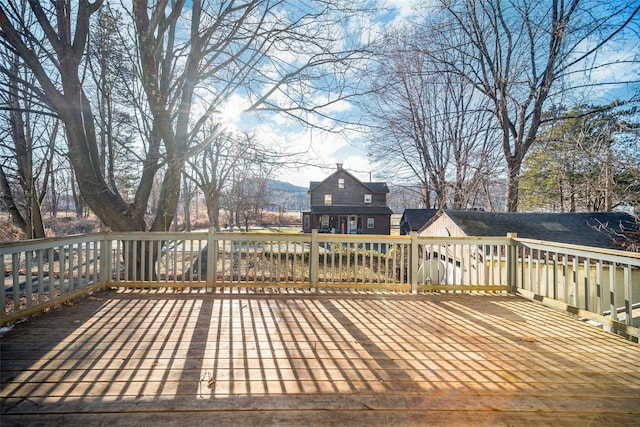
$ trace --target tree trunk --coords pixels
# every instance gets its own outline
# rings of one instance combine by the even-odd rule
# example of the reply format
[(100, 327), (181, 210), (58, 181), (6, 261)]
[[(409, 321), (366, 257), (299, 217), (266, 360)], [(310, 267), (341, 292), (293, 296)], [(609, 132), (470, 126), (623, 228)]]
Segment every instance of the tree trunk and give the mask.
[(170, 161), (168, 167), (161, 185), (159, 197), (159, 202), (155, 219), (151, 227), (151, 231), (165, 231), (169, 230), (170, 226), (174, 219), (181, 192), (181, 184), (182, 168), (184, 165), (184, 161)]
[(205, 191), (204, 196), (207, 210), (207, 214), (209, 219), (209, 226), (214, 227), (217, 231), (220, 227), (219, 220), (219, 194), (215, 191)]
[(58, 192), (56, 171), (55, 173), (53, 169), (50, 165), (50, 175), (51, 177), (49, 190), (51, 207), (50, 205), (50, 215), (55, 218), (57, 217), (58, 209), (58, 205), (60, 196)]
[[(24, 214), (24, 219), (17, 222), (25, 233), (27, 239), (44, 238), (45, 234), (42, 219), (36, 174), (34, 174), (34, 145), (30, 129), (30, 120), (29, 113), (22, 111), (24, 107), (21, 102), (22, 97), (16, 80), (11, 80), (8, 94), (8, 103), (11, 109), (9, 117), (10, 131), (20, 187), (24, 198), (24, 212), (20, 212), (14, 199), (6, 205), (12, 205), (15, 209), (11, 210), (13, 216)], [(6, 175), (3, 172), (2, 185), (5, 195), (13, 199), (14, 195), (10, 190)], [(19, 67), (18, 56), (14, 56), (11, 66), (11, 73), (17, 76)], [(23, 104), (28, 104), (29, 100), (24, 100)]]
[(26, 222), (24, 218), (20, 212), (16, 203), (12, 190), (5, 173), (4, 168), (0, 164), (0, 194), (2, 195), (2, 199), (14, 222), (22, 231), (26, 233), (27, 226)]
[(454, 185), (453, 206), (451, 207), (455, 210), (466, 209), (466, 202), (467, 198), (463, 186), (464, 178), (461, 174), (457, 174), (456, 182)]
[(605, 202), (604, 211), (609, 212), (613, 211), (613, 193), (614, 185), (612, 160), (611, 145), (610, 141), (607, 145), (607, 149), (605, 163)]
[(511, 157), (507, 159), (507, 185), (505, 206), (506, 212), (518, 212), (519, 192), (520, 171), (521, 167), (522, 159)]
[(27, 239), (33, 239), (44, 238), (46, 237), (45, 232), (41, 209), (35, 190), (36, 183), (32, 181), (30, 190), (27, 199), (27, 212), (26, 216), (27, 222)]
[(560, 207), (560, 212), (565, 212), (565, 210), (564, 189), (562, 180), (556, 180), (556, 181), (558, 185), (559, 203)]
[(573, 213), (576, 212), (576, 191), (575, 184), (572, 180), (570, 183), (570, 201), (569, 212)]
[(188, 232), (192, 231), (191, 226), (191, 201), (192, 197), (190, 189), (187, 181), (187, 177), (183, 175), (183, 190), (184, 212), (184, 218), (185, 226), (184, 231)]
[(430, 187), (427, 181), (423, 181), (423, 190), (424, 188), (423, 197), (423, 202), (425, 206), (426, 209), (430, 209), (432, 208), (431, 203), (431, 194), (430, 196), (431, 191)]
[(74, 204), (74, 207), (76, 218), (82, 218), (83, 210), (82, 205), (82, 201), (80, 196), (76, 190), (75, 180), (72, 180), (71, 185), (72, 196)]
[(62, 115), (65, 125), (69, 147), (69, 158), (73, 167), (80, 192), (84, 200), (95, 214), (103, 221), (105, 225), (115, 231), (145, 231), (144, 215), (138, 215), (122, 198), (119, 193), (114, 192), (107, 184), (101, 172), (100, 158), (98, 153), (96, 136), (92, 119), (84, 116), (92, 115), (91, 108), (83, 92), (76, 87), (69, 88), (70, 92), (75, 92), (75, 98), (82, 100), (75, 105), (66, 104)]

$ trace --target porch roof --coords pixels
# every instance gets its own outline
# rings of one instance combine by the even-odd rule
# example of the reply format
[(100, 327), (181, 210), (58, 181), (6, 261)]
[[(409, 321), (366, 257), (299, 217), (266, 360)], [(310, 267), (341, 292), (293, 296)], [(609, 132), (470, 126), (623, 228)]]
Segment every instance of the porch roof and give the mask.
[(389, 207), (377, 206), (311, 206), (311, 214), (328, 215), (390, 215), (394, 212)]

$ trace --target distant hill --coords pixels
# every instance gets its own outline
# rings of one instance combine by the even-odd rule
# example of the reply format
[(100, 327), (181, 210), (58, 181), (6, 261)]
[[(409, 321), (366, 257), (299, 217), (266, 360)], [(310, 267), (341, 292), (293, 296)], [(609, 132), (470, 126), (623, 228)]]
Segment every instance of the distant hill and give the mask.
[(297, 186), (290, 183), (274, 180), (269, 180), (269, 184), (273, 191), (277, 191), (295, 193), (307, 193), (308, 189), (309, 188)]
[(309, 199), (308, 188), (294, 185), (290, 183), (274, 180), (270, 180), (269, 184), (272, 194), (272, 203), (271, 210), (277, 210), (282, 209), (286, 211), (301, 211), (309, 209)]

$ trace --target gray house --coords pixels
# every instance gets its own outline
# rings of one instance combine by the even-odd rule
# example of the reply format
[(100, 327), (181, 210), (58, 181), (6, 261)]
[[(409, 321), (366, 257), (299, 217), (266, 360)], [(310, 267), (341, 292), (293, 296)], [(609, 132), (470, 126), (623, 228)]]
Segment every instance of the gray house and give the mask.
[(322, 181), (318, 182), (310, 182), (309, 190), (310, 198), (310, 211), (303, 212), (303, 232), (309, 232), (313, 229), (317, 229), (321, 232), (345, 234), (379, 234), (386, 235), (390, 234), (392, 210), (387, 206), (386, 197), (389, 192), (388, 186), (382, 182), (362, 182), (338, 164), (335, 172)]

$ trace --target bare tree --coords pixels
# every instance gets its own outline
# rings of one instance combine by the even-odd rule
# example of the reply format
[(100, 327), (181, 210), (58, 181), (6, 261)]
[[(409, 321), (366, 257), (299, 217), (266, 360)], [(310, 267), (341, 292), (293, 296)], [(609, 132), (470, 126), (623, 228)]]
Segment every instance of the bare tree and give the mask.
[(97, 18), (92, 21), (87, 51), (87, 68), (91, 75), (91, 79), (85, 79), (84, 83), (92, 103), (95, 107), (98, 144), (102, 173), (110, 187), (122, 193), (124, 199), (128, 201), (133, 200), (131, 188), (136, 186), (132, 182), (138, 181), (136, 165), (144, 155), (139, 148), (135, 148), (130, 142), (136, 140), (136, 134), (144, 135), (144, 129), (138, 132), (134, 116), (140, 95), (134, 91), (135, 72), (134, 61), (129, 52), (135, 50), (135, 44), (122, 34), (121, 27), (126, 28), (126, 19), (122, 11), (114, 8), (108, 3), (97, 12)]
[(19, 58), (11, 52), (3, 51), (2, 61), (12, 75), (19, 76), (19, 79), (8, 79), (4, 88), (0, 93), (0, 99), (3, 105), (6, 128), (2, 129), (2, 138), (3, 142), (0, 146), (0, 191), (2, 199), (14, 222), (24, 233), (27, 239), (45, 238), (45, 230), (43, 221), (42, 206), (47, 190), (54, 153), (54, 144), (57, 138), (59, 125), (58, 119), (47, 114), (43, 115), (32, 112), (39, 108), (37, 101), (29, 90), (25, 90), (25, 84), (31, 76), (21, 66)]
[(185, 171), (186, 176), (201, 190), (204, 196), (209, 221), (209, 225), (218, 229), (220, 225), (219, 213), (220, 209), (220, 199), (223, 189), (229, 185), (230, 178), (235, 171), (239, 162), (246, 152), (248, 147), (243, 141), (243, 137), (238, 137), (231, 133), (226, 132), (220, 134), (197, 156), (189, 161)]
[[(182, 173), (187, 160), (203, 150), (223, 131), (220, 116), (228, 99), (235, 94), (247, 100), (247, 111), (276, 111), (310, 123), (310, 115), (323, 114), (324, 108), (353, 95), (345, 83), (351, 64), (369, 55), (355, 35), (336, 38), (336, 34), (344, 29), (350, 16), (359, 10), (348, 1), (312, 2), (253, 0), (240, 3), (231, 1), (135, 0), (125, 11), (130, 23), (120, 25), (122, 38), (133, 34), (133, 48), (130, 53), (137, 68), (134, 81), (130, 86), (140, 131), (139, 139), (130, 141), (128, 154), (139, 159), (138, 179), (133, 194), (127, 194), (105, 175), (98, 134), (109, 128), (97, 126), (95, 111), (97, 107), (89, 92), (86, 56), (92, 18), (103, 4), (103, 0), (62, 0), (45, 4), (35, 0), (26, 0), (29, 7), (21, 10), (12, 3), (0, 5), (0, 43), (17, 56), (33, 75), (35, 82), (30, 88), (64, 124), (69, 157), (82, 199), (107, 227), (117, 231), (168, 230), (174, 220), (180, 195)], [(218, 123), (216, 131), (199, 140), (200, 131), (212, 120)], [(145, 217), (155, 191), (154, 185), (159, 185), (152, 218), (148, 222)], [(3, 72), (11, 79), (20, 78), (5, 68)], [(131, 262), (140, 262), (143, 251), (137, 250), (139, 259)]]
[(388, 41), (383, 63), (378, 72), (375, 102), (369, 109), (377, 125), (376, 134), (369, 148), (375, 160), (396, 173), (395, 181), (418, 182), (422, 191), (423, 203), (428, 208), (466, 208), (479, 190), (490, 166), (495, 169), (496, 138), (489, 125), (490, 116), (485, 106), (479, 102), (472, 85), (455, 75), (441, 72), (429, 56), (422, 53), (422, 47), (429, 42), (429, 31), (423, 33), (395, 36)]
[(628, 221), (617, 224), (611, 224), (599, 222), (591, 226), (595, 229), (608, 236), (614, 246), (622, 250), (633, 252), (640, 252), (640, 216), (636, 215), (635, 216), (632, 221)]
[[(142, 80), (152, 118), (152, 134), (164, 143), (166, 172), (160, 192), (160, 204), (152, 229), (161, 228), (162, 222), (171, 216), (177, 202), (179, 176), (187, 159), (205, 149), (224, 129), (220, 126), (201, 140), (201, 130), (220, 113), (225, 101), (233, 94), (244, 93), (248, 111), (275, 110), (306, 119), (305, 115), (346, 96), (329, 77), (344, 72), (347, 61), (361, 57), (362, 51), (335, 41), (332, 34), (340, 17), (345, 15), (340, 2), (306, 3), (289, 4), (285, 2), (251, 1), (240, 4), (221, 2), (218, 9), (205, 8), (203, 1), (192, 2), (188, 20), (184, 20), (185, 1), (177, 1), (168, 13), (164, 2), (150, 8), (145, 1), (134, 1), (133, 13), (140, 56)], [(332, 94), (319, 106), (313, 96), (321, 87)], [(180, 36), (183, 31), (189, 34), (188, 42), (182, 42)], [(175, 52), (185, 52), (180, 57)]]
[[(0, 7), (0, 38), (5, 46), (16, 54), (31, 71), (38, 83), (31, 88), (64, 123), (69, 147), (69, 158), (76, 174), (80, 190), (95, 213), (107, 224), (123, 230), (144, 228), (128, 214), (128, 206), (119, 194), (108, 186), (101, 171), (96, 138), (96, 130), (92, 107), (83, 88), (81, 68), (84, 57), (91, 15), (101, 6), (102, 1), (92, 2), (81, 0), (77, 5), (74, 18), (71, 4), (63, 1), (51, 3), (46, 10), (39, 2), (29, 1), (31, 12), (37, 24), (29, 25), (21, 11), (15, 9), (13, 3)], [(16, 75), (9, 73), (10, 79), (19, 79)]]
[(229, 212), (232, 222), (248, 231), (251, 223), (259, 223), (264, 210), (271, 201), (271, 193), (269, 187), (269, 181), (272, 177), (274, 168), (272, 164), (258, 159), (260, 152), (254, 152), (253, 156), (242, 156), (236, 164), (230, 177), (230, 181), (221, 194), (223, 208)]
[[(254, 187), (257, 181), (272, 178), (274, 171), (285, 166), (292, 158), (291, 154), (283, 151), (275, 141), (262, 141), (253, 134), (238, 132), (225, 132), (220, 134), (200, 153), (188, 162), (185, 173), (204, 195), (210, 226), (219, 228), (220, 224), (219, 212), (221, 208), (232, 209), (241, 202), (227, 194), (225, 198), (227, 202), (226, 206), (221, 206), (221, 196), (234, 185), (241, 186), (242, 178), (246, 179), (245, 183), (251, 183), (250, 188)], [(261, 197), (269, 192), (265, 189), (252, 195), (244, 187), (237, 197), (243, 198), (248, 197), (250, 202), (259, 202)], [(245, 209), (246, 213), (251, 210)]]
[[(173, 219), (179, 198), (181, 173), (186, 160), (201, 151), (218, 135), (214, 132), (204, 141), (196, 137), (205, 124), (219, 115), (227, 99), (236, 93), (248, 100), (248, 111), (280, 111), (309, 123), (310, 114), (322, 114), (324, 108), (351, 95), (344, 84), (350, 61), (361, 60), (367, 54), (355, 36), (336, 37), (344, 28), (349, 16), (359, 10), (349, 2), (338, 0), (330, 2), (297, 2), (256, 0), (243, 2), (164, 1), (152, 2), (136, 0), (128, 11), (134, 30), (140, 82), (143, 89), (148, 122), (141, 126), (145, 131), (145, 149), (140, 176), (133, 200), (129, 201), (103, 174), (94, 110), (84, 82), (85, 56), (92, 18), (102, 5), (103, 0), (58, 1), (45, 5), (29, 0), (30, 14), (37, 24), (28, 26), (24, 16), (12, 3), (0, 6), (0, 40), (9, 49), (17, 54), (34, 75), (37, 82), (33, 89), (64, 123), (71, 160), (83, 198), (105, 224), (115, 230), (167, 230)], [(147, 226), (144, 217), (156, 177), (160, 171), (162, 175), (155, 216)]]
[[(441, 32), (425, 50), (434, 60), (440, 62), (446, 71), (464, 78), (492, 103), (492, 109), (501, 132), (502, 148), (507, 165), (507, 186), (506, 211), (516, 211), (518, 207), (518, 192), (521, 166), (526, 155), (536, 140), (545, 102), (559, 92), (584, 83), (578, 79), (583, 73), (607, 67), (597, 55), (608, 45), (624, 35), (626, 29), (638, 31), (633, 25), (640, 11), (638, 1), (608, 2), (597, 0), (522, 0), (512, 1), (490, 0), (479, 2), (472, 0), (441, 0), (441, 13), (429, 18)], [(619, 64), (637, 60), (631, 53), (629, 58), (615, 61)], [(637, 42), (637, 33), (631, 33), (630, 43)], [(585, 84), (602, 84), (607, 82), (591, 80)], [(452, 61), (451, 51), (460, 52)]]

